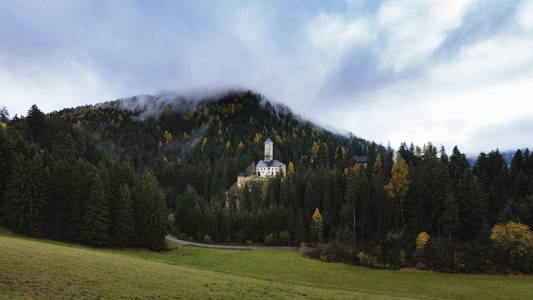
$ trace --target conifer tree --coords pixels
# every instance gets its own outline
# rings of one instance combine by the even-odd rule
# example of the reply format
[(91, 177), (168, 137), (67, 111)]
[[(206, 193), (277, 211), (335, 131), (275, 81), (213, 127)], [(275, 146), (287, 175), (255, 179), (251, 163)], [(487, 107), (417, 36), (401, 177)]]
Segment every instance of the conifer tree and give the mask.
[(452, 237), (460, 227), (459, 210), (457, 203), (454, 196), (450, 193), (446, 199), (444, 203), (444, 209), (441, 218), (443, 222), (442, 228), (444, 232), (448, 237), (448, 243), (451, 244)]
[(113, 224), (113, 242), (117, 245), (122, 247), (135, 245), (136, 232), (135, 231), (135, 224), (134, 209), (130, 190), (127, 184), (122, 184), (119, 188), (118, 196), (115, 205), (116, 213)]
[(5, 197), (5, 194), (8, 182), (11, 180), (11, 167), (14, 154), (10, 139), (8, 138), (6, 133), (4, 129), (0, 126), (0, 179), (0, 221), (2, 218), (2, 209)]
[(139, 190), (138, 201), (143, 202), (139, 207), (142, 210), (137, 210), (136, 213), (140, 218), (140, 225), (141, 227), (139, 231), (142, 245), (150, 249), (158, 251), (163, 249), (165, 244), (166, 228), (166, 210), (167, 210), (163, 194), (159, 187), (156, 179), (152, 173), (146, 170), (143, 174)]
[(110, 229), (109, 208), (106, 196), (105, 195), (105, 188), (100, 175), (94, 170), (91, 175), (86, 202), (84, 203), (80, 225), (77, 237), (79, 241), (93, 245), (100, 246), (108, 245), (110, 241)]
[(477, 178), (472, 173), (470, 169), (466, 169), (462, 177), (459, 182), (457, 190), (457, 201), (459, 209), (459, 218), (461, 221), (461, 226), (459, 233), (463, 240), (476, 240), (484, 230), (488, 231), (487, 217), (488, 215), (481, 186)]
[(25, 160), (24, 156), (22, 154), (16, 153), (13, 157), (11, 164), (11, 171), (7, 181), (4, 196), (5, 196), (2, 208), (2, 223), (15, 232), (24, 233), (24, 225), (26, 217), (24, 215), (24, 208), (28, 201), (25, 187), (26, 173), (24, 168)]

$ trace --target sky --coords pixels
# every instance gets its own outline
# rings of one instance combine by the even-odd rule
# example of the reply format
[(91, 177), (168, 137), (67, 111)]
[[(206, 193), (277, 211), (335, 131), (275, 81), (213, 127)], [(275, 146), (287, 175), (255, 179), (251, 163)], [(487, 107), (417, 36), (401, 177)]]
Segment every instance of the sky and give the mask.
[(45, 112), (86, 104), (92, 104), (140, 94), (155, 94), (166, 91), (184, 93), (230, 88), (251, 89), (274, 101), (286, 104), (297, 114), (327, 127), (351, 132), (360, 137), (397, 148), (402, 141), (422, 145), (428, 142), (451, 149), (455, 144), (466, 153), (533, 147), (533, 1), (491, 0), (417, 0), (245, 1), (97, 1), (38, 1), (2, 0), (0, 7), (0, 106), (5, 105), (12, 115), (23, 114), (35, 103)]

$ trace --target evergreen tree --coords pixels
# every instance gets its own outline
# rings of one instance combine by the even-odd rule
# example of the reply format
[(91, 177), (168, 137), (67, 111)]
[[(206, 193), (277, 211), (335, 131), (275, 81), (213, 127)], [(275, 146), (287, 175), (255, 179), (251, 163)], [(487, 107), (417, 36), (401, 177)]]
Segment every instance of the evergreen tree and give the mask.
[(455, 198), (452, 194), (448, 194), (448, 195), (444, 203), (444, 209), (441, 216), (442, 222), (442, 228), (444, 233), (448, 238), (448, 243), (451, 244), (451, 240), (452, 238), (460, 227), (459, 209)]
[(3, 202), (2, 213), (2, 223), (12, 230), (16, 232), (24, 233), (26, 218), (24, 208), (29, 201), (25, 186), (26, 174), (24, 167), (25, 163), (25, 159), (23, 155), (17, 153), (13, 157), (11, 164), (11, 170), (6, 186), (4, 194), (5, 198)]
[(130, 190), (127, 184), (122, 184), (119, 188), (118, 196), (115, 208), (116, 214), (112, 225), (113, 231), (113, 242), (117, 245), (123, 247), (128, 246), (132, 246), (136, 244), (135, 219), (134, 208)]
[(461, 226), (459, 231), (460, 237), (464, 240), (476, 240), (488, 230), (488, 215), (481, 186), (477, 178), (472, 173), (470, 169), (466, 169), (462, 177), (459, 181), (456, 197), (459, 209), (459, 214), (461, 222)]
[(0, 178), (3, 180), (0, 180), (0, 221), (2, 218), (2, 209), (5, 197), (8, 182), (12, 179), (10, 177), (12, 171), (11, 169), (14, 152), (12, 147), (11, 142), (6, 133), (4, 129), (0, 126)]
[(159, 251), (163, 249), (165, 245), (166, 227), (166, 210), (167, 210), (163, 194), (159, 187), (156, 179), (151, 172), (145, 171), (142, 176), (140, 187), (138, 192), (137, 201), (142, 203), (136, 211), (136, 213), (140, 220), (140, 228), (139, 232), (141, 239), (141, 245), (153, 250)]
[(109, 208), (105, 194), (105, 190), (104, 185), (100, 176), (94, 169), (90, 176), (90, 185), (88, 188), (87, 200), (83, 204), (83, 209), (77, 239), (82, 242), (97, 246), (104, 246), (109, 244), (110, 240), (110, 229)]

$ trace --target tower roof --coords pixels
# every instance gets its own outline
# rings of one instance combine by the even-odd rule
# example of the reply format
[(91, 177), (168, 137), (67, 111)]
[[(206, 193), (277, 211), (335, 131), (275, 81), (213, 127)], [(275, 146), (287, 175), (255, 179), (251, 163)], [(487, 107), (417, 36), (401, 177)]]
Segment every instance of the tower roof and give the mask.
[(272, 141), (269, 137), (265, 142), (266, 143), (272, 143)]

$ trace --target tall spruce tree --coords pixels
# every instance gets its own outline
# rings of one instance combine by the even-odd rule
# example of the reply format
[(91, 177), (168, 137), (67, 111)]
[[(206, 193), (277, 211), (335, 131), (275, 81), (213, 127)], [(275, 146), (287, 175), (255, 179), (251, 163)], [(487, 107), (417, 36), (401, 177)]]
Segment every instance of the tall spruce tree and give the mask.
[(110, 230), (109, 207), (105, 193), (105, 188), (100, 175), (94, 168), (89, 174), (89, 183), (87, 197), (82, 206), (82, 217), (81, 217), (79, 230), (77, 234), (77, 239), (82, 242), (98, 246), (104, 246), (110, 244)]
[(115, 205), (115, 209), (116, 213), (112, 225), (112, 233), (113, 243), (121, 247), (132, 246), (136, 244), (135, 219), (133, 203), (130, 190), (127, 184), (122, 184), (119, 189)]
[(7, 185), (10, 180), (12, 170), (11, 169), (14, 153), (10, 140), (5, 132), (4, 128), (0, 127), (0, 179), (0, 222), (2, 218), (2, 209), (5, 197)]
[(488, 213), (481, 185), (476, 176), (473, 175), (470, 169), (466, 169), (462, 177), (459, 181), (456, 196), (459, 209), (459, 214), (461, 222), (461, 226), (459, 231), (460, 237), (464, 240), (475, 240), (488, 234)]
[(138, 210), (135, 212), (140, 218), (140, 228), (139, 232), (141, 245), (156, 251), (162, 250), (165, 246), (166, 226), (166, 205), (163, 194), (159, 187), (155, 177), (150, 171), (145, 171), (142, 176), (139, 191), (136, 199), (143, 204), (138, 206)]

